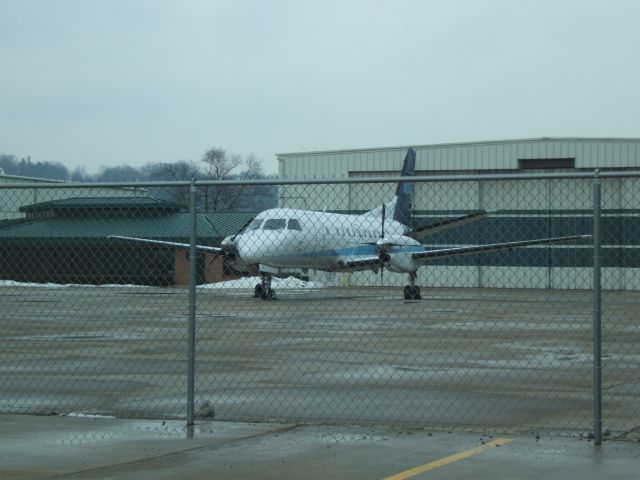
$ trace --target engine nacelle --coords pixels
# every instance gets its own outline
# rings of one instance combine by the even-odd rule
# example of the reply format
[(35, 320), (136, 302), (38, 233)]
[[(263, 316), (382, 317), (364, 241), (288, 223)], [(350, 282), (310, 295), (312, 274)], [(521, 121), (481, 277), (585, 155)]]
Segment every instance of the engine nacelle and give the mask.
[(391, 254), (388, 263), (385, 264), (385, 267), (390, 271), (398, 273), (407, 273), (415, 271), (421, 266), (412, 259), (411, 253), (394, 253), (396, 254)]
[(391, 235), (377, 240), (376, 245), (380, 251), (387, 251), (393, 247), (412, 246), (419, 246), (420, 244), (417, 240), (403, 235)]
[(389, 271), (400, 273), (406, 273), (416, 271), (420, 265), (413, 260), (411, 255), (417, 251), (422, 251), (423, 247), (417, 240), (403, 235), (393, 235), (383, 238), (377, 241), (377, 245), (380, 252), (380, 260)]

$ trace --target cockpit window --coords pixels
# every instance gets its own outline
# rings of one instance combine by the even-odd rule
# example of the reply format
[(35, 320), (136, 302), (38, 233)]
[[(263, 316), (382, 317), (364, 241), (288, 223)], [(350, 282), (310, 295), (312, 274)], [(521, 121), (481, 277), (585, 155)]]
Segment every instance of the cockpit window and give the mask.
[(269, 219), (264, 222), (263, 230), (282, 230), (286, 228), (286, 219)]
[(254, 219), (249, 225), (247, 228), (247, 230), (256, 230), (260, 228), (262, 224), (262, 220)]
[(288, 229), (291, 230), (295, 230), (302, 231), (302, 228), (299, 221), (296, 219), (289, 219), (288, 224)]

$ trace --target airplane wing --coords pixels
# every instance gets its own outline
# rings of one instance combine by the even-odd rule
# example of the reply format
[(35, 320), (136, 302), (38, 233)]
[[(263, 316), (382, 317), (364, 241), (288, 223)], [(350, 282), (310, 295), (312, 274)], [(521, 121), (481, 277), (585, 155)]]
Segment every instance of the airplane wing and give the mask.
[(468, 255), (473, 254), (493, 252), (535, 245), (540, 245), (560, 243), (583, 239), (591, 239), (592, 235), (578, 235), (574, 236), (557, 237), (520, 241), (464, 247), (459, 247), (434, 250), (429, 250), (412, 254), (413, 259), (426, 263), (429, 261), (448, 257)]
[[(190, 244), (184, 243), (165, 241), (133, 237), (112, 235), (107, 238), (111, 239), (115, 239), (148, 244), (175, 248), (186, 249), (190, 249)], [(220, 255), (225, 255), (222, 249), (217, 247), (198, 245), (196, 245), (196, 250), (201, 252), (212, 253)]]
[(408, 234), (410, 237), (417, 239), (437, 233), (441, 231), (456, 227), (482, 219), (487, 218), (487, 213), (484, 209), (479, 211), (475, 212), (458, 217), (449, 219), (439, 222), (418, 227)]

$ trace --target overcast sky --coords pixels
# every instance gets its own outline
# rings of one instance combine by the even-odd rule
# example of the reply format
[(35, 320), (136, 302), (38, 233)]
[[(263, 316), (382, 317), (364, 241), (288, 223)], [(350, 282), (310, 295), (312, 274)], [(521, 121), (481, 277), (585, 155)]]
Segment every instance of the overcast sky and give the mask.
[(640, 2), (636, 0), (361, 0), (253, 0), (0, 0), (0, 152), (39, 161), (58, 161), (71, 168), (85, 163), (90, 173), (103, 166), (200, 159), (205, 150), (216, 145), (243, 156), (253, 153), (264, 162), (267, 172), (277, 172), (275, 153), (350, 148), (359, 148), (552, 136), (640, 137)]

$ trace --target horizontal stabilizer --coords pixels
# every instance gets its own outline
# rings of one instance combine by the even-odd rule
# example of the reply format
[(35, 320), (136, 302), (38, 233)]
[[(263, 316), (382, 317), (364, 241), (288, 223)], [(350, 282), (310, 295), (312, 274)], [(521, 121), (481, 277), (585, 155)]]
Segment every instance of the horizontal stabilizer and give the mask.
[(487, 217), (487, 212), (484, 210), (479, 211), (464, 215), (459, 217), (448, 219), (435, 223), (422, 226), (416, 228), (408, 235), (417, 239), (427, 236), (452, 228), (476, 221)]

